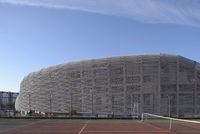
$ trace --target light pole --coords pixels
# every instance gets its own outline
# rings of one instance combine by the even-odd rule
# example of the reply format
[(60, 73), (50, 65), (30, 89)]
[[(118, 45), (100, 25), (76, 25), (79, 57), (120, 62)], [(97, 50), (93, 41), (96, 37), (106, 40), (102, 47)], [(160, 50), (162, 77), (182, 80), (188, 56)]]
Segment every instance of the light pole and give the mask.
[(31, 95), (32, 94), (28, 93), (29, 106), (29, 116), (32, 116), (31, 105)]
[(50, 89), (50, 100), (49, 98), (50, 104), (50, 119), (52, 115), (52, 93)]
[[(171, 95), (167, 94), (168, 100), (168, 113), (169, 115), (167, 116), (171, 117), (171, 103), (170, 96)], [(169, 131), (171, 131), (172, 127), (172, 121), (170, 117), (169, 126)]]
[(92, 116), (93, 114), (93, 90), (92, 92)]
[(70, 108), (69, 115), (71, 119), (72, 117), (72, 108), (73, 110), (72, 105), (72, 93), (70, 93)]
[(112, 104), (112, 116), (114, 119), (114, 97), (113, 94), (111, 99), (113, 100), (111, 100)]
[(169, 94), (167, 95), (168, 99), (168, 116), (171, 117), (171, 102)]
[(133, 94), (131, 94), (131, 99), (130, 97), (131, 101), (131, 115), (133, 118)]

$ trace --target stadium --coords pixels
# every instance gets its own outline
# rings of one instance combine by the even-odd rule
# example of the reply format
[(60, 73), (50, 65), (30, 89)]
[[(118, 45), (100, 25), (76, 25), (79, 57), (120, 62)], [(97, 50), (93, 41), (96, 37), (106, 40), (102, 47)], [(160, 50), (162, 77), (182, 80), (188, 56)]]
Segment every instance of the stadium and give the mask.
[(126, 56), (105, 58), (80, 61), (57, 65), (42, 69), (38, 71), (31, 73), (22, 80), (20, 87), (20, 92), (15, 104), (16, 109), (23, 114), (25, 114), (30, 111), (39, 112), (49, 114), (64, 114), (68, 115), (70, 111), (75, 110), (80, 115), (95, 115), (98, 117), (107, 117), (111, 116), (118, 117), (136, 116), (142, 113), (149, 113), (166, 116), (167, 115), (175, 117), (200, 117), (200, 64), (194, 61), (178, 55), (158, 54), (150, 55), (142, 55)]

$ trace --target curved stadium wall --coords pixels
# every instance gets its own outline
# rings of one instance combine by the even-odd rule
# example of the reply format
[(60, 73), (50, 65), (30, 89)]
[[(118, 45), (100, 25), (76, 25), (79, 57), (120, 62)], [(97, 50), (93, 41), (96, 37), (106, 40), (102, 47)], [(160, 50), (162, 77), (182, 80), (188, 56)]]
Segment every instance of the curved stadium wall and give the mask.
[(46, 68), (36, 72), (31, 73), (22, 80), (20, 88), (20, 93), (16, 101), (16, 109), (19, 111), (26, 111), (33, 110), (48, 113), (68, 113), (72, 109), (76, 110), (79, 113), (91, 113), (103, 115), (113, 114), (118, 115), (132, 115), (132, 114), (145, 112), (163, 115), (168, 115), (169, 111), (168, 107), (170, 101), (170, 111), (172, 116), (196, 117), (196, 116), (200, 115), (200, 64), (192, 60), (180, 56), (159, 54), (161, 55), (144, 55), (130, 56), (106, 58), (67, 63)]

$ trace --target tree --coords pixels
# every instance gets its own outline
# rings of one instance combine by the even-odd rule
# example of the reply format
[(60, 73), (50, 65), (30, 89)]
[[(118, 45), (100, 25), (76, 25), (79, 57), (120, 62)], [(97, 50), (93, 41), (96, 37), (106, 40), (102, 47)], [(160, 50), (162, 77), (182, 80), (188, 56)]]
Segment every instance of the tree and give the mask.
[(74, 117), (72, 116), (77, 114), (77, 112), (75, 109), (71, 109), (69, 113), (69, 116), (72, 117)]

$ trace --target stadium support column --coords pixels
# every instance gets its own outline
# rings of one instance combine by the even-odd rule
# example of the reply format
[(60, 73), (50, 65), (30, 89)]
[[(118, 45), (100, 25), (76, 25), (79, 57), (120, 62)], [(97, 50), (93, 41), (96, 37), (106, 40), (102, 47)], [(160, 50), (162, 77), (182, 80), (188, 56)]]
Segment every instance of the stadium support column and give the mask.
[(197, 116), (197, 62), (195, 62), (195, 66), (194, 71), (195, 69), (194, 76), (194, 82), (195, 86), (194, 91), (194, 116)]
[(94, 93), (93, 95), (93, 91), (94, 90), (90, 89), (91, 98), (92, 100), (91, 101), (92, 105), (90, 106), (92, 106), (91, 110), (92, 112), (92, 116), (94, 112), (93, 109), (94, 106), (93, 105), (94, 103), (93, 102), (94, 96), (93, 98)]
[(71, 113), (73, 108), (72, 107), (72, 93), (70, 93), (70, 115)]
[(50, 104), (50, 119), (52, 116), (52, 91), (50, 89), (50, 95), (49, 93), (50, 100), (49, 98)]
[[(158, 97), (157, 95), (159, 103), (158, 104), (157, 111), (158, 113), (156, 114), (161, 114), (161, 56), (162, 56), (160, 53), (159, 61), (158, 65), (159, 63), (158, 68), (158, 91), (157, 89), (158, 93)], [(154, 103), (155, 103), (155, 102), (154, 101)]]
[(176, 82), (177, 88), (177, 92), (176, 97), (177, 95), (176, 100), (177, 98), (176, 102), (177, 100), (176, 111), (177, 117), (179, 117), (179, 66), (180, 68), (179, 58), (181, 57), (177, 56), (177, 84)]
[(171, 99), (169, 94), (167, 94), (168, 102), (168, 116), (171, 117), (171, 100), (169, 99)]
[(11, 109), (11, 100), (12, 96), (11, 92), (8, 92), (8, 102), (9, 100), (8, 107), (8, 112), (9, 116), (8, 114), (9, 118), (11, 115), (10, 113)]
[(141, 87), (140, 94), (140, 113), (143, 113), (144, 112), (143, 108), (144, 110), (143, 101), (143, 58), (141, 55), (141, 59), (140, 63), (141, 61), (140, 70), (140, 83)]
[[(124, 116), (126, 113), (126, 62), (124, 62), (123, 69), (123, 81), (124, 95)], [(125, 61), (125, 60), (124, 59), (124, 61)]]
[(131, 101), (131, 117), (133, 117), (133, 93), (131, 93), (131, 99), (130, 97)]
[(112, 101), (111, 99), (112, 105), (112, 116), (114, 119), (114, 96), (112, 94)]
[(109, 93), (110, 97), (109, 95), (110, 100), (109, 105), (109, 111), (112, 116), (113, 110), (112, 98), (113, 94), (112, 93), (110, 81), (111, 81), (111, 63), (109, 60), (108, 71), (109, 69), (109, 73), (108, 82), (109, 80), (108, 84), (108, 88), (110, 95)]
[(31, 117), (32, 116), (31, 105), (31, 95), (29, 91), (28, 95), (28, 99), (29, 103), (28, 101), (29, 105), (29, 116)]
[[(93, 115), (95, 111), (95, 114), (96, 116), (98, 114), (96, 110), (95, 110), (96, 108), (95, 109), (96, 105), (95, 104), (97, 103), (94, 103), (94, 99), (95, 85), (95, 81), (96, 77), (93, 70), (95, 68), (92, 68), (92, 105), (91, 110)], [(96, 62), (92, 61), (92, 63), (90, 63), (91, 68), (92, 66), (92, 65)]]
[(2, 117), (2, 109), (3, 111), (2, 106), (3, 106), (2, 99), (2, 92), (0, 92), (0, 117)]
[(94, 108), (93, 103), (94, 105), (93, 99), (94, 99), (93, 95), (94, 95), (92, 90), (92, 116), (94, 112), (93, 109), (94, 109), (93, 106)]
[(85, 104), (84, 106), (84, 90), (82, 82), (83, 84), (83, 66), (81, 63), (80, 67), (81, 65), (80, 70), (80, 74), (81, 86), (80, 84), (81, 92), (81, 112), (82, 112), (86, 111), (84, 109)]

